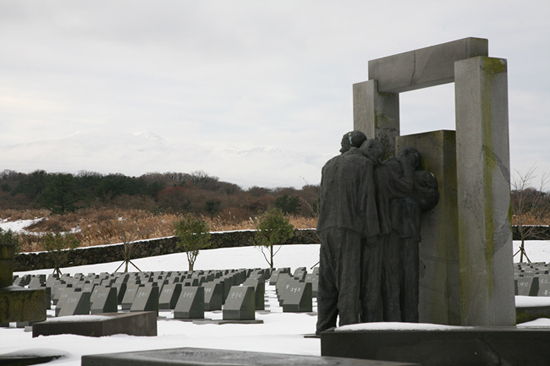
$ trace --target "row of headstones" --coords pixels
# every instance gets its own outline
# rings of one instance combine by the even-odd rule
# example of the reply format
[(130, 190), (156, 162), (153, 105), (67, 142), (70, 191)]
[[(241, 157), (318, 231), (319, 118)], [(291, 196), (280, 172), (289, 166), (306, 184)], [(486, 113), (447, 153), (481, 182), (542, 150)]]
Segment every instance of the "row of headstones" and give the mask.
[(517, 263), (514, 268), (515, 278), (515, 294), (522, 296), (550, 296), (550, 264), (542, 262), (537, 262), (535, 263)]
[(59, 277), (52, 275), (25, 276), (14, 279), (14, 284), (31, 288), (46, 288), (48, 297), (46, 306), (49, 310), (54, 303), (56, 316), (108, 313), (118, 312), (119, 307), (124, 311), (148, 311), (173, 310), (175, 319), (203, 319), (205, 311), (223, 310), (223, 318), (229, 320), (247, 320), (255, 318), (255, 310), (265, 310), (265, 284), (267, 279), (276, 286), (279, 303), (283, 308), (283, 312), (312, 312), (312, 298), (318, 282), (317, 271), (309, 275), (303, 266), (297, 269), (294, 274), (290, 276), (290, 269), (286, 268), (273, 271), (269, 269), (179, 272), (118, 273), (112, 274), (108, 273), (70, 276), (66, 275)]

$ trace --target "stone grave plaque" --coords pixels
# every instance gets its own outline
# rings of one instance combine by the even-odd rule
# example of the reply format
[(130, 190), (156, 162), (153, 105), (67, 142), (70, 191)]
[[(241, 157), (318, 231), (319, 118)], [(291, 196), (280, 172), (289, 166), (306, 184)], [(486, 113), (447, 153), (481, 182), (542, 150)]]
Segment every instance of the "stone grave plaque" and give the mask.
[(90, 282), (83, 284), (82, 291), (84, 292), (88, 292), (93, 293), (94, 289), (96, 285), (96, 284)]
[(223, 285), (216, 281), (207, 283), (203, 285), (204, 289), (204, 293), (205, 311), (209, 311), (222, 310), (223, 300)]
[(60, 317), (64, 316), (81, 315), (86, 315), (90, 313), (90, 293), (88, 292), (75, 291), (69, 293), (67, 298), (63, 301), (62, 306), (58, 312), (56, 306), (56, 316)]
[(294, 278), (300, 281), (304, 280), (306, 275), (307, 275), (307, 271), (306, 267), (298, 267), (295, 271), (293, 275)]
[(159, 288), (155, 286), (147, 286), (143, 287), (140, 287), (137, 292), (133, 302), (130, 309), (130, 312), (134, 312), (153, 311), (158, 314), (159, 298)]
[(62, 289), (58, 289), (57, 296), (57, 300), (56, 298), (53, 302), (56, 307), (55, 308), (55, 316), (58, 316), (59, 312), (63, 306), (65, 302), (71, 293), (75, 292), (73, 288), (64, 288)]
[(113, 287), (96, 286), (91, 296), (91, 306), (90, 310), (91, 314), (110, 313), (114, 313), (118, 312), (117, 289)]
[(538, 277), (529, 276), (529, 277), (517, 277), (518, 289), (518, 295), (523, 296), (537, 296), (539, 288), (539, 281)]
[(255, 296), (255, 310), (265, 310), (265, 281), (262, 279), (254, 279), (248, 278), (243, 284), (243, 286), (250, 286), (254, 288)]
[(179, 283), (175, 284), (165, 284), (162, 289), (159, 300), (159, 309), (173, 309), (175, 308), (181, 293), (182, 289), (182, 285)]
[(305, 282), (308, 282), (312, 284), (312, 295), (313, 297), (317, 297), (318, 285), (319, 280), (319, 276), (315, 274), (307, 274), (305, 278)]
[(54, 283), (54, 284), (52, 288), (52, 301), (54, 305), (57, 305), (59, 299), (61, 295), (66, 289), (70, 289), (73, 290), (72, 288), (72, 284), (63, 283), (61, 281)]
[(127, 288), (127, 282), (116, 282), (111, 286), (117, 289), (117, 304), (121, 304), (124, 298), (125, 293)]
[(174, 310), (174, 319), (204, 319), (204, 287), (200, 287), (184, 287), (181, 291), (180, 295)]
[(127, 284), (126, 290), (124, 296), (124, 297), (120, 305), (121, 305), (122, 310), (130, 310), (132, 304), (139, 288), (140, 288), (140, 285), (134, 284)]
[(538, 296), (550, 296), (550, 275), (546, 274), (544, 274), (538, 276), (538, 281), (539, 287), (538, 292)]
[(40, 275), (38, 276), (32, 276), (30, 281), (28, 285), (28, 288), (32, 289), (36, 289), (43, 288), (43, 284), (45, 283), (45, 275)]
[(283, 302), (283, 312), (312, 312), (312, 284), (307, 282), (299, 282), (291, 282), (289, 287), (285, 294), (285, 298)]
[(269, 285), (276, 285), (278, 278), (278, 277), (281, 272), (278, 270), (274, 270), (271, 275), (270, 279), (269, 280)]
[(282, 306), (286, 297), (286, 293), (289, 289), (291, 284), (296, 280), (288, 274), (286, 273), (281, 273), (278, 277), (276, 286), (276, 290), (277, 296), (280, 306)]
[(230, 291), (223, 307), (223, 320), (255, 320), (255, 301), (254, 288), (249, 286), (233, 286)]

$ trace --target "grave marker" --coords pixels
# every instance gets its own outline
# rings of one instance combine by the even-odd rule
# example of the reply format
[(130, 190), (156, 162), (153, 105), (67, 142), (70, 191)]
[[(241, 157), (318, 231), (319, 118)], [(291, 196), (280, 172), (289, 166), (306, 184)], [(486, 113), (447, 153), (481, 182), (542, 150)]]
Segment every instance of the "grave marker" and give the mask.
[(181, 282), (176, 284), (168, 284), (164, 285), (160, 294), (159, 303), (159, 309), (173, 309), (175, 308), (182, 290), (182, 286)]
[(224, 293), (223, 288), (223, 284), (216, 281), (207, 283), (203, 285), (204, 289), (204, 293), (205, 311), (211, 311), (222, 310), (223, 300), (224, 302), (223, 295)]
[(117, 289), (114, 287), (96, 286), (91, 296), (91, 305), (90, 310), (91, 314), (108, 313), (114, 313), (118, 312)]
[(174, 319), (204, 319), (205, 302), (204, 301), (205, 296), (204, 287), (184, 287), (181, 292), (174, 310)]
[(254, 279), (248, 278), (243, 284), (243, 286), (250, 286), (254, 288), (255, 298), (255, 310), (265, 310), (265, 281), (262, 279)]
[(130, 308), (130, 312), (153, 311), (158, 315), (159, 305), (159, 288), (155, 286), (148, 286), (144, 287), (140, 287), (137, 291), (136, 295), (132, 304)]
[(77, 315), (88, 315), (90, 312), (90, 292), (79, 292), (67, 290), (68, 295), (62, 302), (61, 307), (58, 312), (56, 306), (56, 315), (57, 317)]
[(223, 307), (223, 320), (255, 320), (255, 296), (253, 287), (247, 286), (233, 286), (230, 291)]
[(312, 312), (312, 284), (307, 282), (299, 282), (295, 281), (290, 283), (288, 290), (286, 292), (282, 307), (283, 307), (283, 312)]
[(134, 284), (128, 284), (125, 292), (124, 297), (120, 305), (121, 305), (122, 310), (130, 310), (131, 307), (138, 290), (140, 287), (140, 285)]

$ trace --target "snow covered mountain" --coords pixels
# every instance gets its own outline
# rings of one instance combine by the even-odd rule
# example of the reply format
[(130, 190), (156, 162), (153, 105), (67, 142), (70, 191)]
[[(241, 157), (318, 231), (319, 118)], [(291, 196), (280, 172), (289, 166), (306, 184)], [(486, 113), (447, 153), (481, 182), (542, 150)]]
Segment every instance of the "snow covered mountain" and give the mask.
[(237, 146), (214, 144), (209, 145), (196, 143), (174, 143), (150, 131), (130, 132), (118, 132), (97, 130), (77, 132), (65, 137), (51, 140), (36, 141), (17, 145), (0, 146), (0, 170), (8, 169), (23, 172), (29, 172), (40, 169), (50, 172), (63, 172), (76, 173), (83, 170), (104, 173), (121, 173), (126, 175), (137, 176), (150, 172), (162, 172), (173, 171), (190, 173), (199, 170), (228, 182), (235, 183), (245, 188), (252, 186), (274, 187), (291, 186), (300, 187), (306, 184), (318, 184), (320, 180), (320, 171), (322, 166), (330, 156), (317, 155), (310, 151), (291, 151), (280, 147), (260, 146), (242, 148)]

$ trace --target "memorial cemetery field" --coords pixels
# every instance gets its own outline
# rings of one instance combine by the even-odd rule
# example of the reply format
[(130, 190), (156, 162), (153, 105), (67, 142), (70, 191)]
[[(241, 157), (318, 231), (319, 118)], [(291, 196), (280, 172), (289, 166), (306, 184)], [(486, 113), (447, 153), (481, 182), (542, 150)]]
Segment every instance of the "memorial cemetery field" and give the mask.
[[(185, 347), (211, 348), (309, 355), (320, 355), (320, 344), (318, 339), (304, 338), (303, 335), (314, 332), (317, 317), (307, 312), (288, 313), (278, 304), (274, 286), (266, 280), (265, 299), (266, 311), (256, 310), (256, 319), (262, 320), (264, 324), (197, 324), (176, 319), (174, 310), (160, 309), (157, 321), (158, 333), (157, 337), (143, 337), (121, 334), (105, 337), (86, 337), (68, 334), (52, 336), (41, 336), (33, 338), (31, 332), (27, 332), (22, 328), (0, 328), (0, 337), (3, 341), (2, 353), (18, 352), (24, 350), (67, 355), (55, 363), (61, 365), (80, 365), (81, 355)], [(251, 246), (241, 248), (205, 249), (197, 265), (197, 270), (218, 270), (248, 268), (265, 268), (265, 261)], [(312, 272), (311, 268), (318, 259), (319, 245), (288, 245), (283, 247), (278, 255), (278, 267), (288, 267), (293, 274), (299, 267), (306, 266), (308, 273)], [(146, 258), (136, 260), (137, 265), (145, 272), (154, 271), (180, 271), (185, 260), (183, 252), (169, 255)], [(64, 268), (63, 273), (73, 278), (81, 274), (110, 274), (113, 270), (114, 263)], [(545, 241), (528, 242), (533, 261), (542, 262), (550, 262), (550, 252)], [(520, 296), (515, 299), (526, 306), (541, 305), (548, 306), (548, 298), (540, 296), (536, 297)], [(13, 273), (18, 276), (31, 275), (51, 275), (51, 269), (26, 272)], [(221, 319), (224, 313), (220, 311), (205, 311), (205, 318)], [(548, 326), (549, 319), (540, 319), (521, 326)], [(373, 327), (397, 327), (396, 323), (375, 323)], [(49, 319), (55, 319), (53, 307), (49, 312)], [(419, 324), (414, 326), (427, 328), (434, 325)], [(316, 303), (314, 298), (312, 311), (316, 311)], [(413, 325), (405, 324), (404, 329)], [(518, 243), (514, 243), (517, 250)]]

